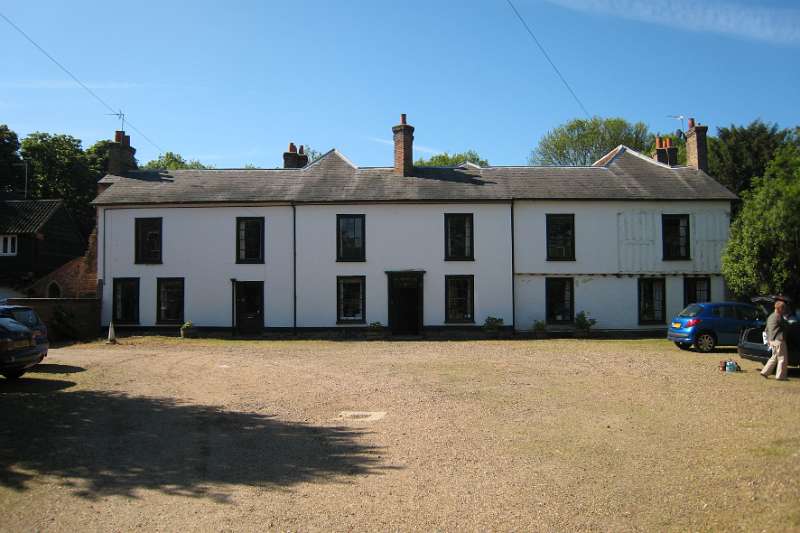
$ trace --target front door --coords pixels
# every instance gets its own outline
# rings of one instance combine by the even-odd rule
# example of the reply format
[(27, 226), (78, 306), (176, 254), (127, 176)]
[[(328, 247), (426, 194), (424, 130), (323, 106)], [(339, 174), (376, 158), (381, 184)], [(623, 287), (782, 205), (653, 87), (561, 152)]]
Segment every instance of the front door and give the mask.
[(422, 272), (389, 272), (388, 277), (389, 287), (388, 291), (389, 299), (388, 303), (389, 327), (393, 334), (418, 335), (421, 331), (422, 326), (423, 292)]
[(264, 326), (264, 283), (261, 281), (236, 281), (234, 285), (236, 309), (235, 308), (236, 328), (237, 332), (244, 334), (262, 334)]

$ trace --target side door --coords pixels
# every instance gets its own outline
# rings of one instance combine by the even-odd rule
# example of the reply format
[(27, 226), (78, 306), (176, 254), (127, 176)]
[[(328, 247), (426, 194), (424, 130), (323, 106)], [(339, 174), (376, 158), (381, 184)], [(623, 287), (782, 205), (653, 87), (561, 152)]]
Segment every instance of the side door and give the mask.
[(719, 345), (737, 345), (740, 332), (740, 322), (735, 305), (721, 305), (714, 309), (719, 311), (719, 317), (717, 321), (716, 330)]

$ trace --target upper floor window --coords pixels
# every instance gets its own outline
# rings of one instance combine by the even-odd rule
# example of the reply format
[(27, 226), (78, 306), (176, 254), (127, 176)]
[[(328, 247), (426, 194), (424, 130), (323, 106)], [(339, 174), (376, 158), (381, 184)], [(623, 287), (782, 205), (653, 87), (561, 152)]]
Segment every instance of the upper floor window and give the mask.
[(662, 220), (663, 260), (686, 260), (690, 259), (690, 230), (689, 215), (673, 215), (663, 214)]
[(470, 261), (474, 259), (473, 214), (459, 214), (447, 213), (445, 216), (445, 260), (463, 260)]
[(445, 279), (446, 319), (446, 323), (474, 323), (474, 276), (470, 275), (447, 275)]
[(365, 261), (365, 215), (361, 214), (337, 214), (337, 261), (348, 262), (356, 262)]
[(237, 258), (236, 262), (242, 264), (259, 264), (264, 263), (264, 217), (237, 217)]
[(17, 235), (0, 235), (0, 256), (17, 256)]
[(639, 324), (661, 324), (665, 323), (666, 309), (665, 281), (664, 278), (639, 278)]
[(138, 264), (158, 264), (162, 263), (162, 218), (137, 218), (135, 221), (135, 238), (136, 242), (135, 261)]
[(574, 320), (574, 282), (573, 278), (545, 278), (546, 303), (546, 319), (547, 323), (557, 324), (562, 323), (572, 323)]
[(547, 243), (547, 261), (575, 261), (575, 255), (574, 214), (546, 214), (546, 221)]
[(710, 292), (710, 279), (707, 277), (684, 277), (684, 305), (687, 306), (690, 304), (695, 303), (707, 302), (711, 301)]

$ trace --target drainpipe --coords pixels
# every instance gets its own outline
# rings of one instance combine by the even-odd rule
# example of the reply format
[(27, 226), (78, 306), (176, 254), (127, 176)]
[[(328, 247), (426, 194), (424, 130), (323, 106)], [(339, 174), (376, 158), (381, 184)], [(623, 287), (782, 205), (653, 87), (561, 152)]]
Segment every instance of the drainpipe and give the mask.
[(296, 207), (294, 203), (291, 204), (292, 210), (293, 236), (293, 334), (297, 335), (297, 294), (296, 271), (297, 250), (296, 245)]
[(516, 333), (515, 308), (515, 255), (514, 247), (515, 235), (514, 203), (512, 199), (510, 213), (511, 235), (511, 274), (512, 296), (512, 335)]
[(234, 278), (229, 279), (232, 283), (232, 299), (231, 304), (232, 302), (231, 313), (231, 335), (234, 336), (235, 334), (235, 329), (236, 325), (235, 323), (236, 301), (236, 279)]

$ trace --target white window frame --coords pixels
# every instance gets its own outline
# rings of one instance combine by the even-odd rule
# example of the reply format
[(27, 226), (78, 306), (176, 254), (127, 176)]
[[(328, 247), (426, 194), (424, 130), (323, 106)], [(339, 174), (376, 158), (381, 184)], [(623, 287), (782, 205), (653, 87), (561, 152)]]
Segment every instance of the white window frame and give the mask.
[(18, 240), (17, 235), (13, 234), (8, 234), (4, 235), (0, 235), (0, 256), (16, 256), (18, 253)]

